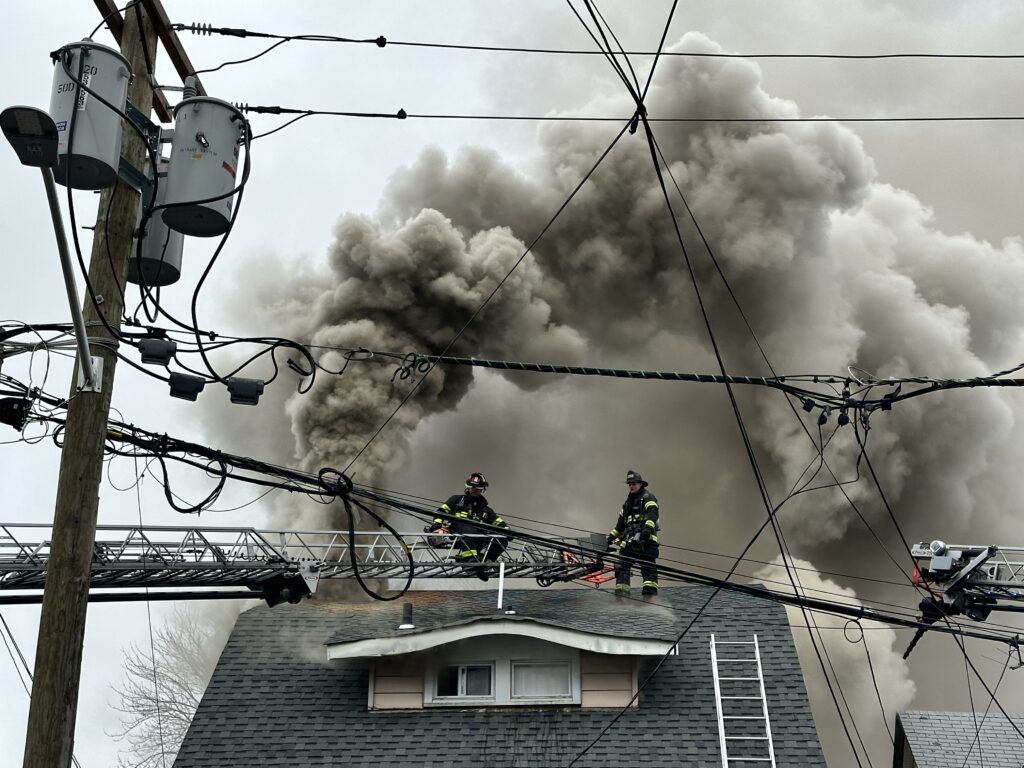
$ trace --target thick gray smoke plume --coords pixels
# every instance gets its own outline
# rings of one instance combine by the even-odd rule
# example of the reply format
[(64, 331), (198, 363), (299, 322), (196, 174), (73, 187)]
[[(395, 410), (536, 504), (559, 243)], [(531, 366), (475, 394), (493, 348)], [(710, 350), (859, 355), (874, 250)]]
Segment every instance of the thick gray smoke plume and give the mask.
[[(465, 238), (442, 214), (426, 208), (392, 231), (364, 217), (344, 216), (336, 227), (336, 240), (329, 257), (328, 289), (318, 296), (296, 330), (313, 345), (403, 351), (444, 349), (525, 251), (525, 246), (504, 227), (493, 227)], [(393, 367), (366, 367), (342, 381), (323, 376), (310, 394), (292, 399), (290, 406), (297, 449), (308, 465), (316, 466), (354, 455), (394, 406), (394, 396), (403, 390), (391, 385)], [(515, 352), (539, 359), (578, 359), (585, 346), (578, 332), (552, 321), (551, 292), (543, 290), (543, 273), (528, 255), (488, 306), (485, 319), (468, 327), (462, 338), (465, 347), (500, 357)], [(427, 377), (416, 396), (396, 416), (392, 434), (372, 445), (364, 456), (364, 481), (374, 482), (378, 471), (396, 467), (402, 456), (403, 436), (428, 413), (453, 408), (469, 388), (471, 374), (465, 369), (447, 369)], [(340, 368), (343, 360), (338, 353), (328, 353), (321, 362), (329, 368)]]
[[(874, 765), (888, 765), (892, 757), (892, 744), (885, 729), (891, 729), (895, 714), (906, 707), (914, 697), (915, 687), (901, 658), (901, 642), (893, 628), (870, 621), (855, 622), (831, 615), (801, 611), (795, 607), (787, 607), (819, 733), (830, 765), (853, 764), (852, 749), (862, 756), (866, 753)], [(858, 607), (863, 605), (854, 591), (822, 576), (809, 562), (794, 558), (789, 562), (796, 585), (795, 590), (779, 558), (774, 565), (763, 567), (754, 574), (772, 589)], [(850, 730), (848, 740), (825, 680), (826, 673), (832, 682), (837, 701)], [(822, 655), (820, 663), (812, 645), (812, 637)]]
[[(734, 59), (676, 58), (662, 60), (647, 101), (651, 116), (763, 117), (766, 122), (655, 124), (660, 149), (776, 371), (966, 377), (1002, 369), (1024, 354), (1022, 293), (1024, 253), (1018, 238), (996, 245), (939, 231), (927, 206), (910, 194), (880, 183), (857, 135), (839, 124), (767, 122), (801, 115), (797, 105), (765, 93), (756, 63)], [(492, 501), (501, 513), (607, 531), (613, 521), (626, 468), (640, 469), (662, 501), (663, 542), (709, 552), (737, 553), (765, 518), (725, 394), (707, 385), (503, 377), (450, 368), (435, 371), (355, 467), (362, 483), (384, 479), (436, 499), (454, 491), (470, 469), (489, 473)], [(527, 176), (488, 151), (467, 148), (452, 159), (433, 149), (395, 175), (376, 218), (342, 217), (326, 268), (275, 282), (270, 310), (292, 336), (328, 346), (441, 351), (611, 141), (618, 126), (561, 122), (541, 129), (536, 168)], [(653, 172), (649, 148), (639, 133), (625, 137), (547, 235), (452, 349), (453, 354), (713, 372), (716, 368), (687, 269)], [(874, 416), (867, 449), (905, 534), (912, 540), (1013, 541), (1021, 449), (1010, 441), (1022, 408), (1002, 390), (974, 390), (920, 398)], [(888, 517), (847, 426), (833, 440), (826, 455), (857, 511), (835, 487), (798, 496), (779, 513), (789, 544), (820, 568), (904, 580), (859, 518), (861, 513), (905, 569), (910, 567)], [(312, 393), (288, 401), (297, 457), (309, 468), (346, 465), (408, 390), (408, 382), (391, 383), (393, 367), (359, 364), (340, 378), (323, 376)], [(775, 503), (814, 462), (814, 449), (782, 396), (743, 393), (740, 401)], [(766, 366), (671, 189), (716, 335), (730, 372), (764, 374)], [(913, 692), (889, 635), (872, 635), (873, 660), (891, 682), (886, 708), (904, 705)], [(623, 93), (594, 93), (580, 114), (630, 114), (632, 108)], [(892, 598), (906, 606), (917, 602), (903, 591), (878, 585), (860, 599)], [(721, 49), (702, 35), (691, 32), (676, 47), (691, 51)], [(861, 648), (836, 652), (849, 667)], [(867, 737), (886, 739), (877, 716)], [(342, 358), (329, 352), (322, 363), (339, 370)], [(817, 415), (800, 415), (815, 436)], [(813, 485), (834, 484), (822, 468)]]

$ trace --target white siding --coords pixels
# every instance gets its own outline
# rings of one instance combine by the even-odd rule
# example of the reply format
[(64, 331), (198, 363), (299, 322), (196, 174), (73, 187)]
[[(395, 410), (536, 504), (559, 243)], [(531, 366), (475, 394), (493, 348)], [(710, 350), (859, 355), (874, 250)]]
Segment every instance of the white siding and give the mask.
[[(613, 656), (585, 652), (581, 654), (581, 706), (585, 708), (620, 708), (628, 705), (636, 690), (636, 666), (634, 658), (629, 656)], [(634, 701), (631, 706), (636, 707), (638, 702)]]
[(380, 658), (371, 663), (368, 699), (369, 709), (422, 709), (423, 702), (424, 659), (418, 654), (412, 657)]

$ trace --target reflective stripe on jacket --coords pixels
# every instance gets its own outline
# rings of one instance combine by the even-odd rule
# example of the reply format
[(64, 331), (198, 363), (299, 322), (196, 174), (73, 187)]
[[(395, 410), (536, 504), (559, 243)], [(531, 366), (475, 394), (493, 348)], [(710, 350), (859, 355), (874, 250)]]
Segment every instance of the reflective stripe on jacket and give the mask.
[[(453, 495), (443, 504), (439, 507), (438, 512), (458, 518), (456, 521), (447, 520), (442, 517), (435, 517), (434, 525), (447, 527), (454, 533), (466, 532), (472, 534), (474, 525), (461, 526), (460, 521), (464, 520), (468, 523), (480, 523), (498, 528), (508, 528), (507, 523), (490, 508), (484, 495), (474, 496), (469, 494)], [(463, 526), (468, 530), (462, 531)]]
[(657, 533), (659, 529), (659, 508), (657, 498), (644, 487), (636, 493), (630, 493), (623, 504), (622, 510), (610, 535), (614, 538), (621, 539), (627, 542), (632, 540), (645, 530), (651, 530), (651, 542), (658, 542)]

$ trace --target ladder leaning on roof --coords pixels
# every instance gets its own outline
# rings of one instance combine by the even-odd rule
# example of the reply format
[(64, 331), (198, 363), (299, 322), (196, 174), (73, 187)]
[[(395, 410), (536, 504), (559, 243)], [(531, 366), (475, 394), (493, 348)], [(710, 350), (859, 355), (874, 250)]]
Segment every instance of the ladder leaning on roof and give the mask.
[(712, 633), (710, 647), (722, 761), (723, 768), (731, 768), (746, 764), (765, 763), (775, 768), (775, 759), (757, 635), (750, 641), (717, 641)]

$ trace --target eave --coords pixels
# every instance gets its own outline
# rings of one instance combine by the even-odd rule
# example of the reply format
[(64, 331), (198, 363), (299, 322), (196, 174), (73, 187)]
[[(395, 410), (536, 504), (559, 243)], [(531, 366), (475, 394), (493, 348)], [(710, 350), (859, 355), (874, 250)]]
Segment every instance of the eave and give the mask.
[(474, 622), (419, 632), (413, 630), (398, 636), (362, 639), (353, 641), (327, 643), (328, 659), (340, 659), (402, 655), (431, 649), (457, 641), (481, 636), (508, 635), (528, 637), (590, 652), (612, 655), (660, 656), (677, 653), (674, 640), (631, 638), (591, 633), (528, 621), (499, 619)]

